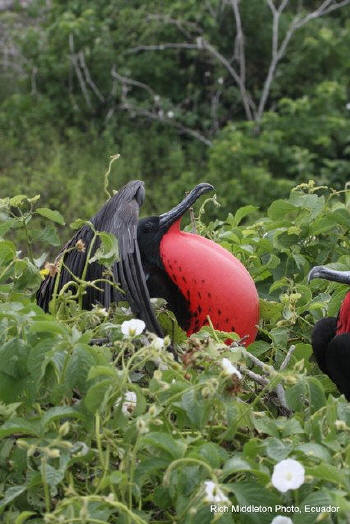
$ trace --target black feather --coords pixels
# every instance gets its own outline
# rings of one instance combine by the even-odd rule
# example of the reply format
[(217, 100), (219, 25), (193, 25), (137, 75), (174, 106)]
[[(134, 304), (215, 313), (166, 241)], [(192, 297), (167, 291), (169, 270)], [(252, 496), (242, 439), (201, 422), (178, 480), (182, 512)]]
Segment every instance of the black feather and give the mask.
[(313, 329), (311, 341), (315, 357), (319, 367), (336, 385), (339, 391), (345, 395), (348, 400), (350, 400), (350, 333), (336, 335), (337, 321), (336, 317), (328, 317), (318, 321)]
[[(134, 314), (144, 320), (148, 329), (162, 337), (162, 332), (150, 304), (150, 298), (140, 257), (137, 239), (137, 228), (139, 216), (139, 208), (143, 204), (145, 193), (143, 182), (139, 181), (131, 181), (112, 197), (90, 221), (96, 230), (114, 234), (118, 240), (118, 244), (120, 260), (112, 267), (115, 282), (119, 284), (124, 293), (118, 292), (112, 285), (102, 282), (96, 284), (100, 290), (88, 286), (86, 293), (83, 298), (83, 308), (90, 309), (95, 303), (108, 308), (113, 301), (127, 300)], [(67, 249), (74, 248), (64, 256), (64, 264), (69, 270), (62, 268), (58, 287), (58, 291), (69, 281), (74, 280), (70, 272), (81, 279), (83, 273), (89, 248), (94, 235), (90, 226), (85, 224), (64, 247), (57, 258), (61, 257)], [(56, 277), (48, 276), (41, 285), (37, 293), (37, 303), (47, 312), (53, 294)], [(106, 278), (104, 274), (105, 268), (96, 262), (87, 265), (86, 280), (91, 281)], [(74, 247), (79, 239), (85, 243), (85, 252), (80, 251)], [(91, 257), (95, 254), (99, 244), (98, 238), (91, 251)]]

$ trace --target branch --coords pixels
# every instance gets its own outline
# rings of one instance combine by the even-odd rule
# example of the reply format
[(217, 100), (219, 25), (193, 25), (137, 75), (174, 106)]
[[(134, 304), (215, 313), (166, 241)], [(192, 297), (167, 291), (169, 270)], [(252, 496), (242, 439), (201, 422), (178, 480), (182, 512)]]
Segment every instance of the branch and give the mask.
[(280, 17), (290, 0), (283, 0), (277, 9), (273, 0), (267, 0), (267, 3), (272, 13), (273, 18), (272, 37), (272, 44), (271, 61), (265, 81), (256, 116), (256, 121), (260, 120), (265, 109), (266, 103), (269, 96), (272, 83), (274, 79), (277, 66), (280, 61), (284, 56), (288, 45), (292, 37), (297, 30), (312, 20), (325, 15), (335, 10), (350, 4), (350, 0), (344, 0), (340, 2), (333, 3), (333, 0), (327, 0), (323, 1), (319, 8), (303, 17), (296, 15), (291, 22), (283, 40), (279, 46), (279, 27)]
[(145, 116), (152, 120), (159, 121), (163, 123), (167, 124), (177, 129), (181, 132), (195, 138), (207, 146), (211, 146), (212, 142), (203, 135), (197, 131), (187, 127), (174, 120), (170, 118), (165, 117), (162, 112), (158, 113), (152, 112), (145, 109), (140, 108), (131, 104), (125, 101), (120, 107), (125, 110), (132, 112), (141, 116)]
[(80, 51), (78, 55), (80, 63), (80, 65), (83, 71), (85, 78), (86, 81), (90, 86), (99, 100), (103, 103), (105, 101), (104, 97), (92, 79), (88, 68), (86, 64), (85, 59), (84, 52)]
[(220, 97), (222, 93), (222, 89), (220, 87), (215, 93), (211, 100), (211, 112), (213, 123), (212, 129), (214, 134), (219, 130), (219, 126), (218, 109)]
[(159, 121), (174, 127), (183, 133), (191, 136), (208, 146), (211, 146), (211, 141), (197, 131), (181, 124), (172, 118), (165, 116), (163, 110), (159, 109), (156, 111), (150, 111), (148, 110), (130, 103), (127, 98), (127, 85), (138, 87), (146, 91), (152, 98), (153, 103), (158, 103), (160, 96), (156, 94), (156, 92), (146, 84), (121, 75), (117, 73), (114, 65), (111, 71), (111, 76), (122, 84), (123, 87), (122, 92), (122, 103), (119, 108), (139, 115), (144, 116), (152, 120)]
[(240, 89), (243, 103), (246, 115), (249, 120), (253, 119), (251, 107), (254, 107), (254, 103), (246, 90), (245, 85), (241, 82), (241, 78), (230, 63), (221, 53), (202, 37), (197, 37), (196, 43), (185, 42), (181, 43), (168, 43), (153, 45), (143, 45), (132, 48), (126, 51), (126, 54), (136, 53), (142, 51), (163, 51), (169, 49), (188, 49), (205, 50), (211, 54), (218, 61), (224, 66)]
[(142, 88), (148, 92), (148, 94), (154, 98), (158, 97), (160, 95), (157, 95), (155, 91), (146, 84), (143, 83), (121, 75), (116, 71), (115, 66), (114, 64), (111, 71), (111, 76), (120, 82), (124, 84)]
[(179, 30), (179, 31), (183, 33), (186, 38), (192, 38), (191, 31), (197, 33), (201, 33), (203, 32), (202, 28), (195, 23), (173, 18), (167, 15), (157, 14), (149, 14), (147, 17), (148, 20), (156, 20), (161, 21), (167, 24), (175, 25)]
[[(275, 372), (275, 369), (271, 366), (267, 365), (261, 361), (255, 356), (250, 353), (244, 348), (240, 347), (242, 354), (250, 359), (256, 366), (261, 368), (264, 374), (268, 376), (272, 376)], [(292, 413), (287, 403), (284, 389), (282, 384), (278, 384), (275, 388), (275, 393), (276, 393), (279, 404), (283, 409), (284, 414), (288, 416)], [(266, 386), (270, 385), (270, 380), (260, 375), (249, 370), (244, 368), (239, 369), (250, 378), (261, 385)], [(288, 364), (295, 349), (295, 345), (291, 345), (288, 351), (286, 356), (281, 365), (279, 371), (283, 371)]]
[(85, 99), (87, 105), (91, 110), (92, 106), (89, 94), (86, 86), (85, 81), (80, 68), (78, 58), (74, 50), (74, 37), (72, 33), (71, 32), (69, 36), (70, 58), (73, 65), (80, 85), (81, 90)]
[(231, 3), (235, 18), (236, 28), (236, 36), (235, 47), (237, 52), (237, 56), (240, 67), (240, 82), (245, 91), (246, 79), (246, 62), (244, 44), (244, 38), (239, 7), (239, 0), (231, 0)]
[(158, 50), (161, 51), (169, 49), (198, 49), (198, 46), (199, 45), (187, 42), (182, 43), (168, 43), (153, 45), (143, 45), (137, 46), (126, 51), (125, 50), (125, 54), (137, 53), (141, 51), (154, 51)]

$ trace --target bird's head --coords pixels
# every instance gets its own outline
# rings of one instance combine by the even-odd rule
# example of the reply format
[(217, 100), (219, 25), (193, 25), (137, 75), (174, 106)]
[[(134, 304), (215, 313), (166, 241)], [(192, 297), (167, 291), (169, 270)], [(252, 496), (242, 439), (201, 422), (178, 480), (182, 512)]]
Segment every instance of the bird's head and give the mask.
[[(313, 279), (318, 278), (325, 279), (325, 280), (338, 282), (344, 284), (350, 285), (350, 271), (340, 271), (331, 269), (324, 266), (315, 266), (310, 272), (308, 276), (308, 283)], [(338, 315), (336, 332), (338, 335), (344, 333), (350, 333), (350, 289), (346, 295), (340, 307)]]
[(333, 281), (345, 284), (350, 285), (350, 271), (340, 271), (331, 269), (324, 266), (315, 266), (310, 270), (308, 277), (308, 282), (316, 278), (324, 279), (329, 281)]
[(147, 217), (140, 220), (138, 226), (138, 242), (140, 249), (141, 255), (151, 262), (156, 257), (155, 263), (160, 263), (159, 247), (161, 239), (169, 230), (173, 225), (180, 222), (182, 217), (185, 213), (196, 201), (200, 196), (214, 189), (213, 186), (207, 183), (201, 183), (191, 190), (182, 201), (169, 211), (158, 216)]

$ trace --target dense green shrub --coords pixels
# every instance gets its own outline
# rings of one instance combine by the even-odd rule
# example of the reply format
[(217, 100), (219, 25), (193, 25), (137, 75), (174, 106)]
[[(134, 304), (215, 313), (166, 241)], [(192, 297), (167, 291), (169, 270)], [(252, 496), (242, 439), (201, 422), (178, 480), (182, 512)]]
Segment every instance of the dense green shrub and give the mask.
[[(258, 387), (249, 376), (250, 371), (262, 372), (253, 365), (246, 351), (238, 344), (229, 347), (222, 343), (225, 336), (207, 327), (187, 340), (179, 336), (178, 350), (184, 357), (178, 364), (152, 335), (123, 337), (120, 324), (131, 315), (124, 309), (81, 311), (78, 306), (56, 309), (55, 315), (42, 313), (31, 298), (40, 280), (39, 268), (46, 257), (32, 251), (36, 245), (35, 220), (46, 220), (51, 231), (64, 220), (59, 213), (41, 207), (38, 198), (17, 197), (0, 200), (0, 424), (1, 495), (0, 509), (4, 523), (83, 522), (115, 523), (178, 522), (188, 523), (233, 522), (268, 524), (276, 513), (275, 504), (302, 508), (291, 516), (294, 524), (313, 523), (320, 512), (306, 513), (304, 506), (340, 506), (335, 518), (339, 524), (346, 524), (350, 510), (349, 449), (350, 406), (311, 360), (310, 333), (314, 321), (326, 313), (334, 315), (347, 288), (339, 284), (314, 280), (310, 287), (304, 278), (313, 264), (330, 263), (341, 269), (349, 269), (349, 210), (343, 195), (308, 183), (292, 191), (288, 199), (277, 200), (249, 226), (243, 219), (257, 210), (251, 205), (242, 208), (222, 222), (196, 223), (201, 233), (221, 243), (244, 262), (255, 279), (261, 298), (261, 323), (258, 340), (249, 346), (249, 352), (265, 361), (268, 384)], [(290, 457), (304, 466), (306, 475), (300, 487), (283, 494), (270, 483), (275, 464)], [(216, 485), (223, 504), (273, 506), (273, 513), (210, 513), (209, 480)], [(272, 392), (278, 384), (283, 385), (291, 415), (285, 417)], [(239, 367), (244, 379), (226, 373), (223, 357)], [(108, 336), (110, 343), (100, 347), (88, 344), (92, 338)], [(21, 251), (7, 238), (24, 231)], [(296, 347), (285, 370), (279, 369), (292, 343)], [(331, 513), (322, 515), (323, 522), (333, 523)]]

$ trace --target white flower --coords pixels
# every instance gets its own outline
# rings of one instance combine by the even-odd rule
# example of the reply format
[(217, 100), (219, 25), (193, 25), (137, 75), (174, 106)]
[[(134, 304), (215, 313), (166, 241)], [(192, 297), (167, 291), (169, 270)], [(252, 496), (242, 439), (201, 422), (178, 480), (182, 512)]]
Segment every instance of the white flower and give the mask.
[(218, 486), (218, 485), (213, 482), (208, 480), (204, 482), (205, 488), (205, 500), (206, 502), (219, 503), (225, 503), (229, 502), (229, 500), (224, 494)]
[(155, 337), (152, 342), (152, 344), (155, 348), (159, 350), (163, 348), (164, 346), (164, 338), (159, 337)]
[(218, 78), (218, 82), (221, 86), (224, 82), (224, 81), (222, 77), (220, 77)]
[(141, 320), (137, 319), (132, 319), (128, 321), (124, 321), (121, 326), (121, 330), (124, 336), (125, 337), (131, 336), (130, 337), (136, 336), (141, 334), (145, 328), (145, 322)]
[(223, 358), (221, 363), (225, 374), (226, 375), (230, 376), (235, 375), (240, 379), (242, 378), (242, 376), (239, 370), (232, 364), (228, 358)]
[(159, 95), (155, 95), (154, 98), (154, 100), (157, 104), (160, 100), (160, 96)]
[(170, 118), (170, 119), (174, 117), (174, 112), (172, 111), (168, 111), (167, 114), (168, 118)]
[(291, 489), (296, 489), (300, 487), (304, 482), (305, 472), (304, 467), (297, 461), (293, 459), (286, 459), (281, 461), (275, 465), (272, 477), (272, 483), (274, 487), (283, 493)]
[(293, 522), (289, 517), (281, 516), (276, 516), (271, 522), (271, 524), (293, 524)]
[(136, 409), (137, 398), (135, 392), (129, 391), (127, 391), (124, 395), (124, 401), (122, 405), (122, 413), (128, 416)]
[(349, 110), (350, 110), (350, 103), (349, 101), (346, 105), (346, 109)]

